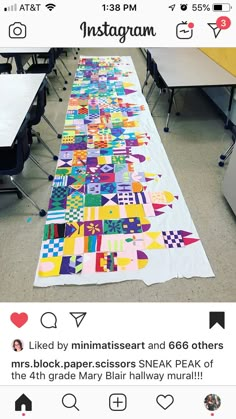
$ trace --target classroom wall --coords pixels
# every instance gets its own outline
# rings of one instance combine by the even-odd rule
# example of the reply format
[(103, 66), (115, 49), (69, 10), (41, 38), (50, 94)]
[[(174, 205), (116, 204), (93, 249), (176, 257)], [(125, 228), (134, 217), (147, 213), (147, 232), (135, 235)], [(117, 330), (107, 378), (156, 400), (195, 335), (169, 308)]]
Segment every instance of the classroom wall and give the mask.
[(220, 65), (228, 71), (235, 76), (236, 76), (236, 48), (201, 48), (202, 51)]

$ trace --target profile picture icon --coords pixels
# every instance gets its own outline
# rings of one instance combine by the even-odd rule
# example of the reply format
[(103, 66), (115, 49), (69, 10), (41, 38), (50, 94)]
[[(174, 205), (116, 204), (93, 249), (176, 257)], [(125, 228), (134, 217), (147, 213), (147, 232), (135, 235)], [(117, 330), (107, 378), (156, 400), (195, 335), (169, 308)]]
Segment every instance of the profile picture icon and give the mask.
[(212, 411), (216, 411), (221, 405), (221, 400), (219, 396), (215, 394), (210, 394), (206, 396), (204, 400), (204, 404), (207, 410)]
[(16, 352), (21, 352), (23, 349), (23, 342), (19, 339), (15, 339), (12, 344), (12, 349)]

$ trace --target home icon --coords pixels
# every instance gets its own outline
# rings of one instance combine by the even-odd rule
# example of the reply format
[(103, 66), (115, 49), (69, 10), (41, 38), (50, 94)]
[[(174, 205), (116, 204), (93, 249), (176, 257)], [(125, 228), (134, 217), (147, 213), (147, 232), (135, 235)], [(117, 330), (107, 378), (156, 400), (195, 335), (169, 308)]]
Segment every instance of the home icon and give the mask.
[(15, 402), (15, 411), (21, 411), (23, 406), (25, 406), (25, 411), (32, 411), (32, 403), (30, 399), (24, 394), (22, 394)]

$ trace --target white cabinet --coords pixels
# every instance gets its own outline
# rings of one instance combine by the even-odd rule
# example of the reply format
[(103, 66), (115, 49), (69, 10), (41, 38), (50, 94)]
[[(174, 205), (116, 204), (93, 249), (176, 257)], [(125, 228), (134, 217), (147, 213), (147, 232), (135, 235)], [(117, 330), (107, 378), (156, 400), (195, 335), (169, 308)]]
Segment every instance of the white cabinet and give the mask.
[(233, 152), (230, 159), (229, 164), (226, 171), (223, 184), (223, 193), (225, 197), (232, 209), (236, 216), (236, 146), (235, 144)]

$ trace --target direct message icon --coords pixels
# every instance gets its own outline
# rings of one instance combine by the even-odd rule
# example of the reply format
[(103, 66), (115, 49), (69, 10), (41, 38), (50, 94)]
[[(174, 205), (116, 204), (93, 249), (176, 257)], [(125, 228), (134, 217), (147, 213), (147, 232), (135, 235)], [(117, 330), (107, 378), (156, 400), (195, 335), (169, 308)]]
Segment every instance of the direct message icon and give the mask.
[(84, 319), (87, 313), (85, 312), (70, 312), (70, 315), (75, 319), (77, 328), (78, 328)]
[(164, 410), (167, 410), (174, 402), (174, 397), (171, 395), (170, 394), (166, 395), (161, 394), (157, 396), (156, 401), (159, 406)]
[(231, 20), (226, 16), (220, 16), (215, 23), (208, 23), (208, 25), (213, 31), (215, 39), (216, 38), (218, 37), (222, 30), (227, 30), (231, 25)]

